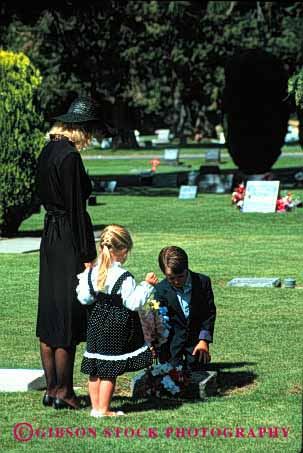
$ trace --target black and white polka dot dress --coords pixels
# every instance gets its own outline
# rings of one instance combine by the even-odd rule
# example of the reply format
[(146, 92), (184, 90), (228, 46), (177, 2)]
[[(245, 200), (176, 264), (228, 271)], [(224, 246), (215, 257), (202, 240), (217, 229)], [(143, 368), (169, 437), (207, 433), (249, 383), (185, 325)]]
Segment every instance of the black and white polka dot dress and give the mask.
[(152, 354), (148, 346), (145, 342), (139, 317), (137, 312), (130, 310), (123, 305), (121, 296), (117, 294), (124, 280), (131, 275), (129, 272), (124, 272), (118, 279), (114, 285), (110, 294), (94, 291), (91, 278), (91, 269), (88, 275), (88, 282), (91, 294), (94, 296), (95, 301), (90, 310), (90, 314), (88, 323), (87, 342), (87, 347), (81, 365), (81, 372), (93, 376), (97, 376), (104, 379), (109, 378), (113, 378), (126, 372), (139, 370), (147, 367), (152, 364)]

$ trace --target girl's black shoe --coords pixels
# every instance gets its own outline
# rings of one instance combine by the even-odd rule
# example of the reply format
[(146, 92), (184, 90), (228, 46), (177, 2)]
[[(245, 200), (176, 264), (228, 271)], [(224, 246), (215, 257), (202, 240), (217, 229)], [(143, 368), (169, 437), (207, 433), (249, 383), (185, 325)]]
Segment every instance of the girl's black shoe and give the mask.
[(68, 403), (62, 399), (58, 398), (55, 398), (52, 405), (54, 409), (63, 409), (78, 410), (79, 408), (72, 405)]
[(45, 392), (42, 402), (44, 406), (52, 406), (55, 399), (56, 398), (49, 395), (46, 393)]

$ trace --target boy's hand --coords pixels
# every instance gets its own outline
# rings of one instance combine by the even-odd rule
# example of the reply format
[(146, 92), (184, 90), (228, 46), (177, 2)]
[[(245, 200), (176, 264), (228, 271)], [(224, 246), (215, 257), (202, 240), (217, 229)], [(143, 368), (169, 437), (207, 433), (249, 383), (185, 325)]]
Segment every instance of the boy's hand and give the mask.
[(206, 364), (210, 362), (211, 358), (210, 354), (209, 353), (208, 343), (204, 340), (200, 340), (198, 344), (195, 347), (193, 351), (192, 355), (197, 355), (198, 357), (198, 361), (201, 363)]
[(155, 273), (154, 272), (150, 272), (149, 274), (148, 272), (145, 278), (145, 281), (153, 286), (157, 284), (159, 280), (158, 279)]

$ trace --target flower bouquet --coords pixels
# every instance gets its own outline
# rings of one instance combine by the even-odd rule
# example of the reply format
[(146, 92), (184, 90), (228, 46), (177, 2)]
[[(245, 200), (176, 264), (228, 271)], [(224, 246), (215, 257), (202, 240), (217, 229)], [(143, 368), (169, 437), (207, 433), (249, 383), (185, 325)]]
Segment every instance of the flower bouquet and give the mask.
[(152, 350), (156, 359), (157, 351), (160, 347), (163, 344), (167, 341), (169, 333), (170, 328), (169, 323), (168, 311), (166, 307), (161, 307), (159, 302), (152, 298), (152, 295), (143, 307), (139, 311), (139, 315), (145, 340)]

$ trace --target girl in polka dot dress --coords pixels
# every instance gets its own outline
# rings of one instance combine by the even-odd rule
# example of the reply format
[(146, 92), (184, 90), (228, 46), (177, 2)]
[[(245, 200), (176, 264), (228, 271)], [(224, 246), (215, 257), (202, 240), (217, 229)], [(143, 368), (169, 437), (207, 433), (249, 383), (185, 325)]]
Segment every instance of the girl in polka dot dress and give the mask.
[(110, 410), (110, 404), (114, 389), (117, 376), (129, 371), (133, 371), (145, 368), (152, 364), (152, 352), (144, 340), (141, 324), (137, 311), (141, 306), (145, 304), (158, 280), (153, 271), (147, 274), (144, 281), (137, 285), (132, 275), (122, 267), (133, 244), (130, 234), (125, 227), (118, 225), (109, 225), (102, 231), (100, 241), (100, 255), (94, 267), (88, 268), (82, 273), (78, 275), (79, 281), (77, 288), (78, 300), (83, 304), (90, 305), (86, 349), (81, 366), (81, 371), (89, 376), (89, 392), (92, 404), (91, 415), (95, 417), (107, 416), (124, 415), (122, 411), (114, 412)]

